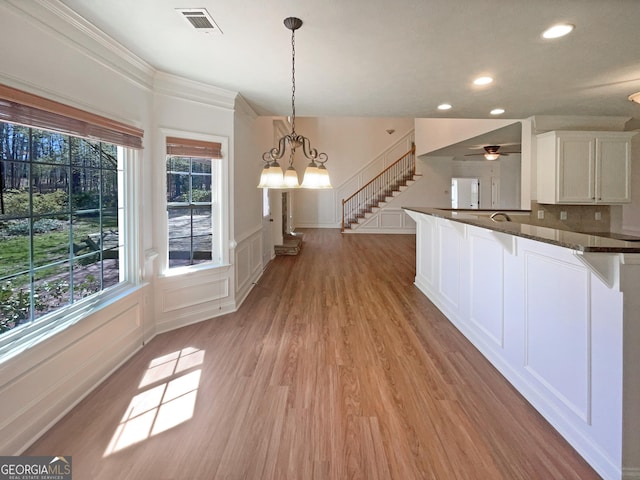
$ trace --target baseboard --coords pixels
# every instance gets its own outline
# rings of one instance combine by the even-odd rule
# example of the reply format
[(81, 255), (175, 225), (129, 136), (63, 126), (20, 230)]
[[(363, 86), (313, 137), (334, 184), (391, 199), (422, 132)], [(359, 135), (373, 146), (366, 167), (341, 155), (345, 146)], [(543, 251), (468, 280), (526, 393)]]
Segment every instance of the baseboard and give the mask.
[(179, 315), (174, 316), (171, 320), (157, 324), (157, 334), (167, 333), (176, 329), (208, 320), (236, 311), (235, 302), (219, 303), (212, 307), (208, 306), (205, 308), (196, 310), (192, 309)]
[[(58, 404), (66, 405), (50, 418), (43, 426), (37, 427), (38, 431), (19, 445), (13, 446), (9, 445), (9, 449), (14, 451), (13, 455), (20, 455), (74, 408), (90, 394), (101, 384), (142, 349), (144, 345), (140, 344), (131, 349), (137, 342), (131, 342), (133, 343), (123, 348), (112, 357), (116, 358), (122, 354), (122, 358), (110, 369), (90, 384), (76, 390), (82, 390), (80, 394), (71, 400), (66, 398)], [(42, 415), (36, 416), (32, 416), (36, 419), (31, 424), (39, 423), (38, 420), (47, 417), (47, 412), (39, 410)], [(91, 365), (87, 365), (84, 370), (91, 370), (90, 366), (94, 363), (104, 366), (104, 361), (99, 362), (97, 358)], [(49, 411), (56, 410), (56, 405), (49, 405)]]

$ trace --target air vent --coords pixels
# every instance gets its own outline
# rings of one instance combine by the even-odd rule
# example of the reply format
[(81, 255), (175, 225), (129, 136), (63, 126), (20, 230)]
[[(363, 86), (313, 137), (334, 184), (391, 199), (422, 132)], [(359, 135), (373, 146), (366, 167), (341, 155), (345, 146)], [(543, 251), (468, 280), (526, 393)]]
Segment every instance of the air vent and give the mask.
[(202, 8), (192, 8), (188, 9), (176, 9), (177, 12), (194, 28), (198, 31), (206, 33), (210, 33), (215, 32), (222, 33), (217, 25), (206, 9)]

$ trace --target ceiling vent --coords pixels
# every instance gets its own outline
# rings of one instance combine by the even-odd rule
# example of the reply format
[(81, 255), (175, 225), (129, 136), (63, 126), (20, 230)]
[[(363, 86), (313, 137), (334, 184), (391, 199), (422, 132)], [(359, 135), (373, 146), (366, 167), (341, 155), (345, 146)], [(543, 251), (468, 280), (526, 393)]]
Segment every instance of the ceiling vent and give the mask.
[(179, 15), (185, 19), (189, 24), (199, 32), (208, 33), (214, 33), (212, 32), (222, 33), (217, 25), (206, 9), (202, 8), (189, 8), (187, 9), (176, 9)]

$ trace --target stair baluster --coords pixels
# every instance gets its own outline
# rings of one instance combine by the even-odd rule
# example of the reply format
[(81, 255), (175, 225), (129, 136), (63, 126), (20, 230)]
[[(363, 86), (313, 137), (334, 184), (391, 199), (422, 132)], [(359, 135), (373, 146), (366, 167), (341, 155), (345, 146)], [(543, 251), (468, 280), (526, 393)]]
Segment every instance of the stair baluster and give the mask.
[(342, 200), (342, 221), (341, 230), (350, 229), (353, 223), (357, 223), (359, 218), (365, 218), (366, 214), (371, 212), (389, 197), (393, 196), (393, 191), (399, 191), (401, 186), (406, 185), (406, 182), (413, 179), (415, 175), (415, 145), (413, 145), (411, 150), (398, 159), (348, 198)]

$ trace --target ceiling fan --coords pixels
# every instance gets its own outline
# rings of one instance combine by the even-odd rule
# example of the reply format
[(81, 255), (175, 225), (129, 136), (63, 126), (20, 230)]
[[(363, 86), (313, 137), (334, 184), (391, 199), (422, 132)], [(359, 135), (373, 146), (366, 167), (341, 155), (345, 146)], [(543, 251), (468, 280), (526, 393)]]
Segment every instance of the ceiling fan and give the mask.
[(485, 153), (477, 153), (467, 154), (464, 156), (473, 156), (482, 155), (488, 160), (495, 160), (502, 156), (507, 156), (510, 154), (522, 153), (520, 152), (499, 152), (501, 146), (495, 145), (490, 145), (488, 146), (484, 146)]

